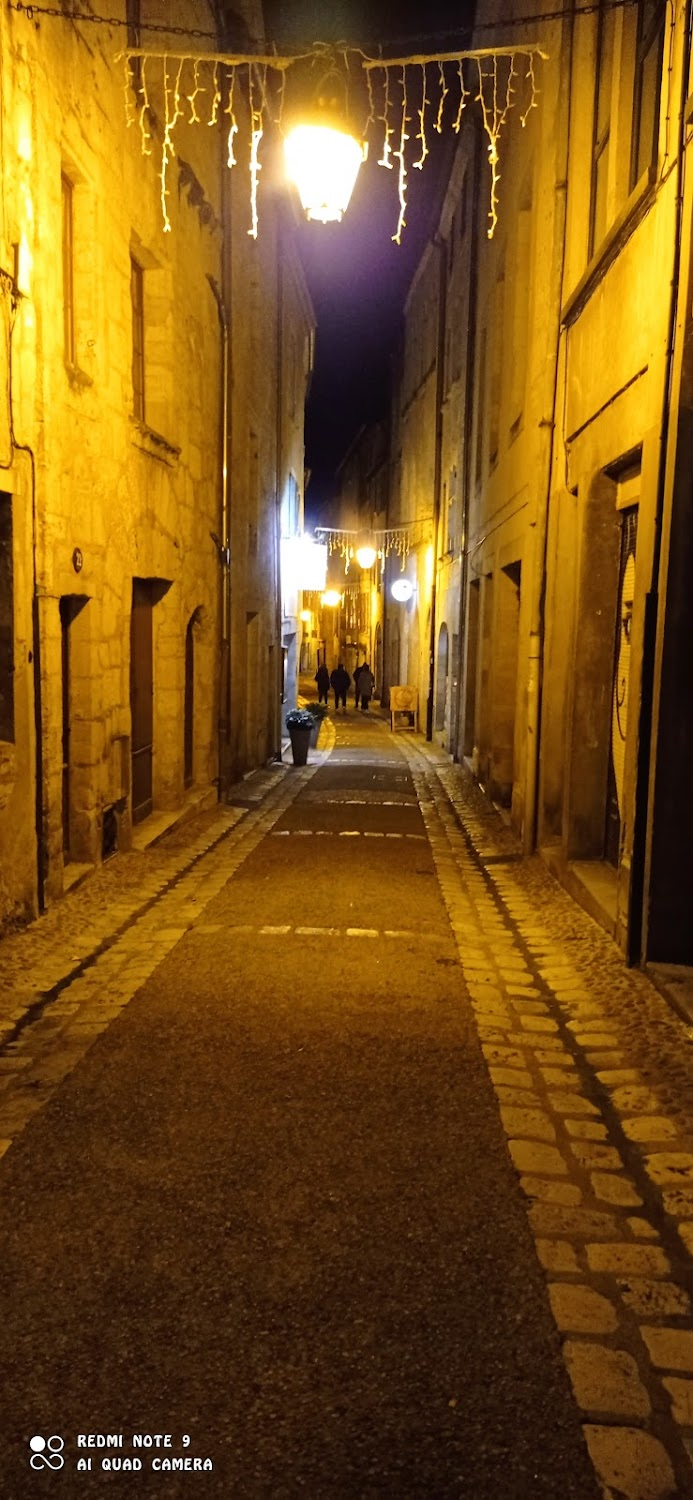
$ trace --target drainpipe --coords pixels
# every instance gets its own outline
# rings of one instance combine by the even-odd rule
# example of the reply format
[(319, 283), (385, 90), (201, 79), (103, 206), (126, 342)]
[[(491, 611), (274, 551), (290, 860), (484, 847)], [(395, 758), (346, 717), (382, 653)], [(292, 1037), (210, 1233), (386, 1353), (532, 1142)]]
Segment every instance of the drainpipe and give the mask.
[(653, 754), (655, 677), (655, 655), (659, 608), (659, 581), (665, 501), (675, 482), (677, 455), (676, 433), (670, 434), (674, 379), (677, 326), (683, 339), (688, 335), (685, 309), (680, 311), (681, 289), (682, 233), (683, 228), (688, 85), (691, 62), (693, 7), (687, 0), (682, 58), (677, 148), (675, 231), (672, 266), (665, 370), (662, 391), (659, 461), (654, 523), (654, 542), (650, 587), (645, 597), (642, 679), (637, 752), (632, 864), (632, 880), (629, 904), (626, 960), (631, 966), (646, 958), (647, 920), (645, 909), (646, 882), (649, 878), (648, 832), (650, 809), (650, 773)]
[(35, 456), (32, 447), (17, 441), (14, 428), (13, 367), (12, 337), (21, 294), (18, 288), (16, 271), (12, 276), (4, 272), (0, 273), (7, 286), (11, 302), (8, 344), (8, 406), (11, 461), (0, 463), (0, 469), (8, 470), (12, 468), (15, 454), (21, 451), (29, 456), (31, 471), (32, 577), (32, 650), (35, 747), (35, 811), (37, 906), (39, 914), (45, 912), (46, 846), (44, 830), (44, 788), (41, 663), (40, 599), (38, 583), (38, 533)]
[(527, 764), (523, 826), (523, 852), (530, 855), (537, 846), (538, 828), (543, 655), (544, 651), (548, 524), (554, 465), (561, 345), (560, 313), (562, 304), (566, 250), (567, 212), (567, 184), (569, 164), (572, 96), (572, 71), (575, 10), (573, 6), (567, 19), (567, 60), (568, 86), (565, 104), (564, 158), (560, 180), (556, 184), (556, 193), (561, 192), (563, 196), (558, 273), (556, 288), (556, 341), (553, 365), (552, 417), (539, 423), (548, 433), (546, 460), (546, 489), (544, 502), (537, 514), (535, 537), (535, 585), (532, 595), (529, 640), (527, 701)]
[(426, 720), (426, 740), (431, 741), (433, 736), (436, 644), (436, 616), (442, 476), (442, 440), (445, 364), (446, 274), (445, 240), (437, 233), (432, 240), (438, 259), (437, 357), (436, 366), (436, 419), (433, 498), (433, 560), (430, 613), (429, 666), (429, 687)]
[[(208, 273), (208, 280), (217, 305), (220, 326), (222, 359), (221, 364), (221, 464), (220, 537), (214, 537), (221, 567), (221, 613), (219, 681), (218, 740), (218, 786), (219, 800), (224, 801), (230, 782), (230, 705), (231, 683), (230, 657), (231, 617), (231, 569), (229, 483), (228, 461), (230, 413), (230, 356), (229, 319), (223, 296), (216, 280)], [(223, 206), (226, 210), (226, 193), (222, 192)], [(229, 216), (224, 212), (225, 227)], [(231, 270), (229, 265), (228, 276), (230, 282)]]
[(474, 410), (473, 399), (476, 352), (479, 243), (479, 192), (481, 149), (480, 130), (475, 120), (470, 191), (467, 198), (470, 209), (470, 248), (467, 337), (466, 341), (464, 386), (465, 398), (463, 432), (463, 524), (459, 616), (459, 664), (457, 690), (457, 733), (456, 760), (462, 760), (464, 756), (464, 734), (466, 726), (461, 693), (470, 666), (467, 658), (465, 673), (460, 668), (466, 655), (467, 601), (469, 574), (469, 526), (471, 502), (472, 464), (471, 460)]
[(283, 396), (283, 314), (282, 229), (279, 221), (277, 227), (276, 347), (275, 398), (276, 407), (275, 470), (275, 523), (274, 527), (275, 543), (274, 548), (276, 659), (275, 682), (270, 686), (273, 694), (271, 720), (273, 744), (271, 758), (280, 763), (282, 753), (281, 744), (282, 694), (283, 672), (282, 624), (281, 531), (281, 498), (280, 488), (283, 476), (283, 429), (282, 418)]

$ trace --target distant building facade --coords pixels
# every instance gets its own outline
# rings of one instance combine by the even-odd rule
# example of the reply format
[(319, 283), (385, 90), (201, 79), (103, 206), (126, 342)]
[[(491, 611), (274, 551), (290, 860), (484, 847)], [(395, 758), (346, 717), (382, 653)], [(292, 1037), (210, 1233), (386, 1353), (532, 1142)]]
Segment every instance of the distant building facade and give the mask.
[[(0, 922), (31, 915), (61, 895), (79, 874), (130, 843), (150, 817), (202, 806), (279, 749), (283, 634), (279, 556), (282, 499), (291, 473), (302, 491), (303, 412), (313, 324), (284, 206), (268, 203), (264, 237), (249, 239), (247, 185), (226, 172), (219, 133), (181, 126), (167, 200), (172, 232), (164, 233), (158, 155), (142, 156), (139, 129), (126, 127), (123, 74), (112, 59), (149, 18), (144, 1), (123, 9), (124, 26), (85, 29), (79, 22), (2, 9), (3, 179), (0, 279), (3, 306), (0, 481)], [(203, 0), (179, 0), (168, 21), (253, 40), (261, 37), (260, 8), (242, 0), (232, 15)], [(146, 122), (159, 151), (163, 126), (153, 105)]]
[(691, 337), (691, 176), (685, 172), (689, 41), (683, 15), (644, 3), (542, 23), (540, 40), (550, 57), (542, 66), (540, 100), (522, 131), (511, 123), (501, 144), (500, 216), (493, 240), (487, 240), (487, 142), (472, 116), (463, 132), (436, 235), (421, 260), (406, 306), (394, 388), (390, 522), (410, 525), (412, 598), (405, 604), (386, 599), (387, 676), (416, 682), (428, 708), (427, 730), (454, 758), (466, 760), (494, 802), (506, 810), (528, 851), (538, 847), (562, 880), (613, 934), (631, 961), (692, 962), (691, 883), (684, 852), (693, 824), (691, 777), (693, 695), (687, 664), (691, 622)]

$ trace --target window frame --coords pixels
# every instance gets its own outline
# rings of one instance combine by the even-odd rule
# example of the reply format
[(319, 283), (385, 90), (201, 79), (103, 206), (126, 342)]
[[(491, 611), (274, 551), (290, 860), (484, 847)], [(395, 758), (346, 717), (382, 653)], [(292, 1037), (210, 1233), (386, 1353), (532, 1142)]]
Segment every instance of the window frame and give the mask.
[[(592, 148), (591, 163), (588, 259), (595, 253), (608, 228), (609, 158), (612, 129), (614, 44), (615, 40), (614, 12), (602, 3), (598, 12), (594, 99), (593, 104)], [(598, 179), (600, 168), (606, 172), (604, 223), (599, 230), (596, 218), (598, 195)], [(610, 45), (608, 52), (608, 68), (605, 69), (605, 35), (607, 26), (611, 28)], [(606, 118), (600, 130), (600, 105), (605, 98), (607, 103)]]
[(76, 330), (75, 311), (74, 214), (74, 184), (64, 169), (61, 173), (61, 202), (62, 224), (61, 232), (62, 256), (63, 312), (63, 343), (65, 363), (73, 369), (76, 365)]
[[(639, 0), (638, 8), (633, 91), (633, 103), (629, 186), (632, 191), (642, 174), (656, 160), (661, 100), (662, 68), (666, 12), (665, 0), (654, 0), (648, 25), (646, 27), (647, 0)], [(646, 161), (641, 161), (641, 132), (646, 64), (655, 48), (655, 92), (650, 149)]]
[(5, 580), (0, 603), (0, 679), (3, 689), (0, 699), (0, 741), (6, 744), (14, 744), (16, 739), (14, 689), (15, 658), (14, 631), (13, 503), (13, 494), (2, 491), (0, 495), (0, 579)]
[(145, 336), (144, 305), (144, 268), (131, 252), (130, 257), (130, 293), (132, 320), (132, 374), (133, 414), (136, 420), (146, 426)]

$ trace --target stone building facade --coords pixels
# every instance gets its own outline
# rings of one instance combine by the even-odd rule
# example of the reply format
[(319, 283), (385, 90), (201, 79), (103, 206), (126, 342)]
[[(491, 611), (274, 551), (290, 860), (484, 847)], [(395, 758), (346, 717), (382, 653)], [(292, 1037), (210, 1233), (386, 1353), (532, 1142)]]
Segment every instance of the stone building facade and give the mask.
[[(383, 420), (364, 426), (359, 430), (338, 468), (336, 504), (350, 554), (347, 566), (340, 549), (334, 549), (330, 560), (328, 584), (343, 595), (339, 612), (337, 638), (328, 653), (330, 666), (336, 665), (336, 657), (342, 660), (352, 677), (356, 667), (367, 662), (373, 671), (376, 681), (376, 696), (380, 699), (383, 682), (383, 660), (384, 578), (380, 545), (388, 514), (389, 466), (389, 424)], [(372, 543), (376, 554), (372, 566), (361, 568), (356, 554), (361, 544)], [(331, 610), (322, 609), (320, 636), (328, 642), (335, 622)]]
[[(281, 632), (279, 545), (281, 495), (290, 469), (302, 484), (302, 412), (313, 318), (306, 300), (280, 315), (283, 281), (300, 282), (289, 211), (270, 197), (263, 234), (248, 237), (248, 188), (226, 170), (222, 132), (179, 124), (167, 199), (170, 233), (163, 227), (160, 167), (164, 112), (153, 98), (145, 118), (152, 154), (143, 156), (137, 118), (128, 128), (122, 65), (113, 60), (126, 43), (135, 46), (149, 21), (217, 34), (220, 46), (251, 45), (261, 37), (260, 8), (244, 0), (231, 13), (204, 0), (181, 0), (175, 7), (127, 1), (120, 27), (2, 9), (2, 177), (0, 287), (3, 305), (0, 482), (0, 922), (35, 914), (102, 858), (142, 837), (159, 821), (216, 798), (234, 777), (278, 752), (280, 742)], [(285, 394), (292, 380), (298, 393), (289, 415)]]
[(487, 140), (470, 114), (435, 234), (420, 264), (407, 302), (393, 404), (391, 520), (430, 525), (429, 538), (416, 534), (409, 564), (415, 593), (405, 606), (385, 601), (390, 679), (409, 677), (428, 701), (428, 732), (471, 768), (520, 833), (527, 851), (538, 847), (560, 877), (617, 939), (629, 959), (691, 962), (690, 883), (683, 852), (693, 816), (689, 774), (693, 701), (685, 663), (690, 624), (690, 175), (685, 172), (690, 51), (685, 11), (644, 4), (542, 22), (531, 34), (545, 49), (539, 104), (522, 130), (510, 123), (501, 145), (501, 193), (496, 234), (488, 240)]

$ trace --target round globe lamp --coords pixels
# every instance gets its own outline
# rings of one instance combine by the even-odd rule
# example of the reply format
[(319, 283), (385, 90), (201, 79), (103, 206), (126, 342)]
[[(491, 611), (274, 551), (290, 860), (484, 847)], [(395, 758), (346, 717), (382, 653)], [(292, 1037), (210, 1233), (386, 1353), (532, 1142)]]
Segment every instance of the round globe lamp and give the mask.
[(412, 597), (413, 591), (413, 586), (409, 579), (401, 578), (395, 580), (391, 586), (391, 593), (393, 598), (399, 602), (406, 602)]
[(340, 604), (341, 600), (341, 595), (338, 590), (331, 589), (324, 592), (321, 597), (321, 605), (334, 608)]
[(376, 559), (377, 553), (375, 548), (371, 544), (366, 544), (357, 548), (356, 555), (357, 561), (362, 569), (370, 569), (373, 565)]

